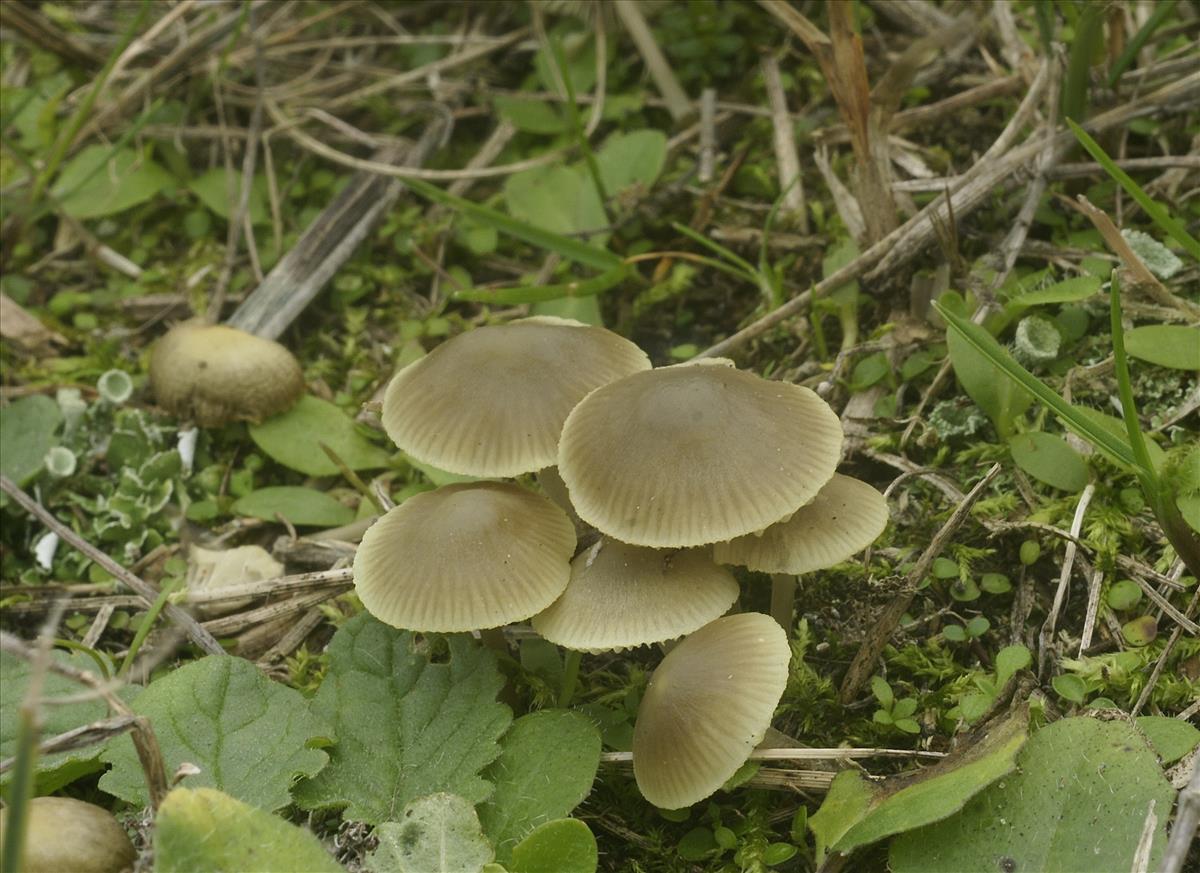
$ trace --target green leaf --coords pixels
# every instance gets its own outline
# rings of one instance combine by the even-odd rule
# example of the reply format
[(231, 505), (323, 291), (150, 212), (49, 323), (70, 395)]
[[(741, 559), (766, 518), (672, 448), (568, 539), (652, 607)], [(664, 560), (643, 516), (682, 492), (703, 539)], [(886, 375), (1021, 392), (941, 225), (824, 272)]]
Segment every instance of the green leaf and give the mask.
[(608, 138), (596, 155), (596, 159), (605, 190), (611, 196), (632, 185), (638, 185), (648, 190), (659, 177), (665, 162), (667, 146), (666, 136), (660, 131), (648, 129), (616, 134)]
[(545, 101), (506, 95), (498, 95), (493, 99), (496, 110), (501, 117), (511, 123), (520, 131), (541, 134), (557, 134), (566, 131), (568, 127), (566, 119)]
[[(847, 853), (888, 836), (917, 828), (953, 815), (973, 796), (1014, 769), (1018, 752), (1026, 740), (1028, 713), (1021, 708), (1000, 724), (994, 724), (973, 744), (914, 775), (889, 779), (880, 784), (869, 784), (855, 771), (845, 771), (836, 777), (834, 784), (855, 780), (862, 784), (842, 786), (836, 816), (829, 817), (837, 826), (825, 829), (825, 840), (832, 836), (832, 848), (839, 852)], [(811, 821), (815, 833), (824, 810), (824, 804)]]
[[(1000, 370), (1006, 378), (1002, 381), (1017, 383), (1047, 406), (1073, 430), (1129, 467), (1136, 467), (1136, 462), (1128, 443), (1114, 436), (1112, 432), (1096, 425), (1094, 421), (1064, 400), (1044, 383), (1015, 362), (991, 335), (975, 324), (935, 302), (934, 306), (952, 329), (947, 334), (948, 341), (955, 336)], [(976, 368), (975, 376), (982, 379), (984, 374)]]
[(1088, 479), (1088, 468), (1082, 457), (1059, 436), (1043, 432), (1029, 432), (1014, 436), (1009, 441), (1010, 452), (1017, 465), (1028, 474), (1039, 481), (1058, 489), (1073, 493), (1079, 492), (1086, 486)]
[(998, 688), (1003, 688), (1011, 677), (1020, 670), (1029, 666), (1032, 660), (1030, 650), (1022, 645), (1011, 645), (1003, 648), (998, 652), (995, 659), (996, 675), (996, 684)]
[(272, 521), (279, 515), (294, 525), (305, 526), (337, 527), (352, 522), (355, 517), (354, 511), (324, 492), (302, 486), (274, 486), (256, 490), (234, 502), (231, 508), (235, 514)]
[[(191, 180), (187, 186), (211, 212), (226, 220), (236, 211), (239, 200), (242, 175), (240, 171), (228, 172), (224, 167), (212, 169)], [(248, 214), (253, 224), (264, 224), (270, 221), (266, 206), (267, 200), (267, 180), (261, 173), (252, 180), (248, 203)]]
[[(325, 723), (313, 716), (300, 692), (266, 678), (251, 662), (232, 656), (207, 656), (168, 672), (145, 688), (132, 704), (134, 711), (149, 718), (157, 736), (168, 774), (174, 773), (184, 761), (198, 766), (201, 772), (188, 778), (188, 788), (215, 787), (237, 799), (270, 811), (290, 804), (289, 790), (296, 776), (313, 776), (327, 763), (328, 754), (311, 746), (329, 741), (330, 733)], [(144, 776), (130, 737), (122, 736), (107, 743), (100, 757), (113, 766), (100, 780), (100, 789), (138, 806), (149, 802)]]
[(1009, 301), (1009, 306), (1024, 308), (1041, 305), (1071, 303), (1087, 299), (1095, 295), (1102, 287), (1103, 281), (1099, 276), (1084, 275), (1070, 278), (1043, 288), (1026, 291), (1015, 296)]
[(307, 829), (293, 825), (276, 816), (210, 788), (176, 788), (167, 795), (158, 811), (154, 831), (154, 865), (158, 873), (219, 873), (254, 870), (258, 873), (344, 873), (343, 868), (331, 858), (318, 838)]
[(1052, 681), (1052, 686), (1057, 694), (1067, 701), (1079, 704), (1083, 704), (1087, 691), (1087, 686), (1083, 679), (1074, 674), (1067, 673), (1055, 676)]
[[(1015, 381), (1004, 377), (993, 362), (966, 337), (950, 329), (947, 333), (949, 356), (955, 373), (965, 392), (989, 417), (1002, 437), (1012, 434), (1014, 421), (1032, 404), (1033, 397)], [(995, 343), (994, 339), (981, 328), (964, 319), (959, 320)], [(956, 326), (946, 311), (939, 309), (951, 324)]]
[(599, 732), (589, 719), (579, 713), (563, 710), (545, 710), (526, 715), (515, 721), (502, 741), (500, 756), (483, 775), (495, 784), (495, 793), (479, 810), (483, 828), (496, 848), (496, 859), (506, 864), (514, 846), (539, 824), (567, 816), (589, 793), (599, 765), (601, 744)]
[[(19, 708), (27, 692), (31, 668), (30, 661), (0, 650), (0, 760), (16, 755), (19, 723)], [(37, 785), (40, 793), (50, 793), (79, 777), (102, 768), (98, 760), (99, 750), (94, 747), (36, 756)], [(109, 708), (103, 700), (90, 699), (40, 708), (39, 712), (43, 737), (49, 737), (107, 717)], [(78, 697), (81, 687), (72, 680), (49, 671), (43, 680), (42, 698)], [(97, 663), (85, 654), (55, 652), (53, 656), (57, 661), (98, 674)], [(0, 776), (0, 785), (6, 784), (13, 774), (11, 769)], [(132, 698), (134, 689), (122, 689), (121, 697)]]
[[(331, 751), (331, 764), (315, 778), (301, 783), (294, 792), (298, 803), (306, 808), (347, 807), (344, 815), (347, 820), (375, 823), (394, 819), (409, 802), (427, 794), (446, 792), (457, 794), (475, 804), (487, 798), (493, 787), (478, 774), (500, 754), (498, 740), (512, 720), (510, 709), (494, 699), (503, 684), (493, 655), (467, 636), (430, 637), (419, 641), (412, 633), (392, 628), (363, 612), (343, 625), (328, 646), (329, 666), (312, 706), (317, 715), (333, 724), (339, 742)], [(431, 660), (440, 651), (439, 663)]]
[(1138, 326), (1125, 332), (1125, 343), (1128, 354), (1136, 358), (1165, 367), (1184, 370), (1200, 370), (1200, 328), (1181, 325), (1164, 325)]
[(378, 468), (388, 466), (389, 453), (367, 439), (352, 418), (332, 403), (307, 395), (288, 411), (249, 427), (250, 436), (263, 452), (281, 464), (310, 476), (338, 475), (339, 470), (319, 444), (325, 442), (351, 470)]
[(104, 145), (92, 145), (83, 149), (64, 166), (51, 191), (66, 212), (73, 217), (83, 219), (112, 215), (151, 199), (163, 188), (173, 183), (173, 177), (162, 167), (132, 148), (113, 149)]
[(598, 863), (598, 850), (595, 838), (586, 824), (576, 819), (562, 819), (542, 824), (513, 849), (511, 861), (506, 865), (510, 873), (595, 873)]
[(367, 860), (367, 868), (375, 873), (478, 873), (493, 857), (493, 850), (482, 834), (479, 820), (473, 807), (468, 801), (454, 794), (437, 793), (418, 798), (407, 805), (398, 820), (381, 823), (374, 832), (380, 844)]
[(505, 204), (513, 216), (535, 226), (565, 234), (589, 234), (588, 238), (601, 246), (608, 235), (607, 227), (608, 221), (603, 206), (591, 180), (579, 170), (559, 165), (529, 169), (510, 176), (504, 183)]
[[(1129, 445), (1126, 428), (1122, 419), (1089, 407), (1073, 405), (1071, 409), (1074, 416), (1085, 419), (1092, 425), (1109, 433), (1132, 457), (1132, 449)], [(1155, 470), (1162, 470), (1167, 458), (1166, 453), (1153, 441), (1144, 435), (1147, 450)], [(1098, 450), (1112, 461), (1127, 467), (1132, 466), (1102, 446), (1097, 446)], [(1067, 419), (1061, 419), (1067, 427), (1081, 436), (1086, 436)]]
[(906, 833), (891, 844), (890, 863), (895, 873), (953, 873), (966, 870), (1065, 871), (1129, 870), (1151, 800), (1159, 821), (1153, 836), (1150, 869), (1158, 869), (1175, 792), (1164, 778), (1153, 754), (1132, 726), (1118, 721), (1106, 722), (1088, 718), (1067, 718), (1050, 725), (1034, 734), (1018, 758), (1018, 770), (974, 797), (959, 814), (937, 824)]
[(1137, 718), (1137, 725), (1150, 741), (1152, 747), (1165, 765), (1181, 759), (1192, 751), (1200, 741), (1200, 730), (1191, 724), (1178, 718), (1159, 716), (1144, 716)]
[(818, 811), (809, 818), (809, 826), (815, 837), (817, 858), (819, 863), (831, 847), (867, 814), (872, 798), (870, 784), (855, 771), (841, 771), (834, 779)]
[(889, 684), (882, 676), (873, 676), (870, 681), (871, 691), (879, 703), (886, 709), (890, 709), (894, 701), (894, 694)]
[(20, 486), (27, 484), (41, 471), (45, 455), (56, 443), (55, 434), (62, 420), (62, 412), (55, 401), (43, 395), (32, 395), (17, 400), (0, 409), (0, 472)]

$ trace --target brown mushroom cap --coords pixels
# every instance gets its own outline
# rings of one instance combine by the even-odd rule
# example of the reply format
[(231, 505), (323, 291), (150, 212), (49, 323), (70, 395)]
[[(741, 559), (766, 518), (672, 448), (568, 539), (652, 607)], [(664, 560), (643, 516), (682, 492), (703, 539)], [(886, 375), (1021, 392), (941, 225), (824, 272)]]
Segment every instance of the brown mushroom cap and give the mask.
[(477, 328), (449, 340), (397, 373), (385, 392), (382, 415), (384, 427), (397, 446), (416, 459), (452, 473), (492, 477), (516, 476), (555, 464), (561, 427), (571, 409), (592, 389), (651, 366), (647, 357), (636, 345), (608, 330), (558, 318), (537, 317), (506, 324)]
[(752, 570), (773, 573), (801, 574), (829, 567), (846, 560), (872, 543), (882, 532), (888, 520), (888, 509), (883, 496), (870, 485), (845, 475), (835, 474), (811, 502), (797, 510), (789, 519), (772, 525), (760, 533), (748, 535), (714, 545), (714, 558), (718, 563), (744, 566)]
[(355, 555), (354, 576), (357, 592), (367, 610), (387, 624), (416, 631), (453, 632), (489, 628), (528, 618), (551, 604), (567, 586), (576, 539), (571, 521), (551, 501), (511, 483), (481, 482), (448, 486), (413, 496), (388, 512), (367, 530)]
[(236, 420), (256, 422), (289, 409), (305, 391), (302, 370), (293, 355), (280, 344), (230, 327), (193, 321), (176, 325), (155, 344), (150, 361), (150, 383), (158, 404), (179, 418), (190, 418), (203, 427), (214, 427)]
[(809, 501), (832, 475), (840, 454), (843, 435), (839, 418), (812, 390), (735, 369), (730, 362), (713, 360), (637, 373), (591, 392), (571, 413), (562, 431), (558, 468), (580, 517), (608, 535), (633, 544), (662, 548), (695, 546), (725, 540), (767, 527)]
[(786, 685), (791, 652), (784, 630), (768, 615), (745, 613), (717, 619), (685, 639), (670, 652), (655, 671), (640, 704), (633, 736), (633, 767), (638, 786), (647, 801), (665, 810), (685, 807), (711, 795), (737, 771), (763, 737)]
[[(23, 864), (20, 869), (25, 873), (116, 873), (132, 868), (137, 856), (129, 837), (113, 815), (99, 806), (72, 798), (56, 797), (37, 797), (30, 801)], [(0, 810), (0, 852), (4, 846), (8, 809)]]
[(573, 559), (571, 579), (565, 591), (550, 607), (532, 618), (533, 629), (546, 639), (567, 648), (594, 652), (633, 647), (668, 640), (690, 633), (724, 614), (735, 601), (740, 590), (732, 574), (712, 561), (707, 550), (657, 550), (625, 544), (613, 539), (603, 539)]

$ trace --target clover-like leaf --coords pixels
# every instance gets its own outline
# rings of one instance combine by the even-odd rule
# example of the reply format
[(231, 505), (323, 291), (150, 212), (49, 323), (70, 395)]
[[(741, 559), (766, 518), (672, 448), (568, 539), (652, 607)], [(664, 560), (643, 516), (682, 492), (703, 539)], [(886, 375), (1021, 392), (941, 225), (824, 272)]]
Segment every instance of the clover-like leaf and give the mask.
[[(326, 764), (328, 754), (311, 746), (329, 742), (328, 726), (312, 714), (299, 692), (266, 678), (252, 663), (235, 656), (208, 656), (181, 667), (152, 682), (134, 701), (133, 710), (149, 718), (160, 743), (168, 774), (185, 762), (196, 765), (201, 773), (188, 777), (187, 787), (214, 787), (237, 799), (270, 810), (278, 809), (290, 803), (289, 788), (297, 775), (313, 776)], [(101, 757), (114, 766), (101, 778), (100, 788), (131, 803), (144, 805), (148, 800), (144, 777), (130, 737), (117, 737), (106, 746)]]
[(464, 634), (445, 637), (449, 658), (434, 656), (445, 653), (440, 638), (426, 638), (419, 644), (412, 633), (393, 628), (362, 612), (339, 630), (328, 647), (329, 668), (312, 705), (317, 715), (333, 724), (339, 741), (331, 751), (331, 765), (315, 778), (298, 785), (295, 794), (298, 803), (307, 808), (345, 807), (346, 819), (376, 823), (395, 819), (411, 800), (438, 792), (456, 793), (474, 804), (487, 799), (493, 786), (478, 774), (500, 754), (498, 740), (512, 720), (511, 711), (495, 699), (503, 683), (493, 655)]

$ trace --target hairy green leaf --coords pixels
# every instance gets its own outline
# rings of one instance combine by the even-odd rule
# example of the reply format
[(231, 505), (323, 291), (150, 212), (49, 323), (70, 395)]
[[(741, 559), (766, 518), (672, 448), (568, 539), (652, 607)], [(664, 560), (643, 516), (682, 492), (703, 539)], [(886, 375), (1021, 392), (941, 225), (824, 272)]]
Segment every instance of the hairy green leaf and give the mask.
[(481, 831), (479, 819), (472, 805), (460, 796), (446, 793), (437, 793), (416, 799), (407, 805), (397, 821), (381, 823), (374, 832), (380, 843), (368, 860), (368, 868), (376, 873), (478, 873), (493, 857), (493, 850)]
[[(306, 808), (346, 807), (346, 819), (374, 823), (395, 819), (409, 802), (421, 796), (441, 792), (455, 793), (475, 804), (487, 798), (493, 786), (478, 774), (500, 754), (498, 740), (512, 720), (511, 711), (495, 699), (503, 683), (493, 655), (464, 634), (418, 641), (411, 632), (391, 628), (364, 612), (344, 624), (328, 646), (329, 667), (312, 705), (317, 715), (333, 724), (338, 738), (326, 771), (296, 787), (296, 801)], [(433, 659), (443, 644), (449, 648), (448, 658)]]
[(595, 873), (598, 863), (598, 847), (594, 836), (586, 824), (576, 819), (561, 819), (542, 824), (513, 849), (511, 859), (506, 866), (510, 873)]

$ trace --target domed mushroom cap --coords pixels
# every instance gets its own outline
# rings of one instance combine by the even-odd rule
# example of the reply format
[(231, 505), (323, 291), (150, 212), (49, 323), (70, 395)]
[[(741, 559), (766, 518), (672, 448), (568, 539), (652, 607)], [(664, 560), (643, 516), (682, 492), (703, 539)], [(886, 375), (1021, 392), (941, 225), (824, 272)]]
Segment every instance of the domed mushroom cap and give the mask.
[[(113, 815), (99, 806), (71, 798), (55, 797), (37, 797), (30, 800), (22, 873), (118, 873), (132, 868), (137, 856), (129, 837)], [(0, 810), (0, 851), (4, 846), (8, 809)]]
[(737, 370), (728, 361), (707, 361), (637, 373), (592, 392), (570, 414), (562, 432), (558, 467), (579, 516), (605, 533), (628, 543), (661, 548), (694, 546), (725, 540), (768, 527), (809, 501), (834, 472), (843, 442), (840, 422), (830, 407), (811, 390)]
[(294, 356), (280, 344), (227, 326), (186, 321), (174, 327), (155, 344), (150, 361), (150, 383), (158, 404), (179, 418), (190, 418), (203, 427), (216, 427), (233, 420), (259, 421), (290, 408), (305, 391), (302, 371)]
[(639, 646), (671, 639), (688, 634), (724, 614), (737, 598), (739, 588), (732, 575), (713, 561), (706, 550), (657, 550), (625, 544), (611, 539), (603, 539), (573, 559), (570, 584), (551, 606), (531, 619), (533, 627), (543, 638), (568, 648), (594, 652)]
[(833, 566), (849, 558), (867, 547), (883, 532), (888, 520), (888, 509), (883, 496), (870, 485), (845, 475), (835, 474), (811, 502), (797, 510), (789, 519), (772, 525), (760, 533), (748, 535), (714, 545), (714, 558), (718, 563), (744, 566), (752, 570), (773, 573), (801, 574)]
[(510, 483), (482, 482), (447, 486), (411, 497), (382, 516), (365, 534), (354, 558), (354, 576), (357, 592), (367, 610), (386, 624), (415, 631), (454, 632), (495, 627), (530, 617), (552, 603), (566, 587), (576, 540), (573, 525), (563, 512), (549, 500)]
[(747, 613), (717, 619), (684, 640), (666, 656), (652, 677), (640, 705), (633, 735), (633, 767), (638, 786), (647, 801), (665, 810), (685, 807), (711, 795), (739, 769), (765, 734), (786, 685), (791, 652), (784, 631), (767, 614)]
[(569, 412), (587, 393), (614, 380), (651, 366), (647, 357), (637, 346), (610, 331), (563, 319), (537, 317), (502, 325), (480, 327), (459, 335), (403, 369), (390, 382), (383, 401), (382, 419), (385, 429), (397, 446), (418, 460), (456, 474), (502, 477), (515, 476), (555, 464), (561, 428)]

